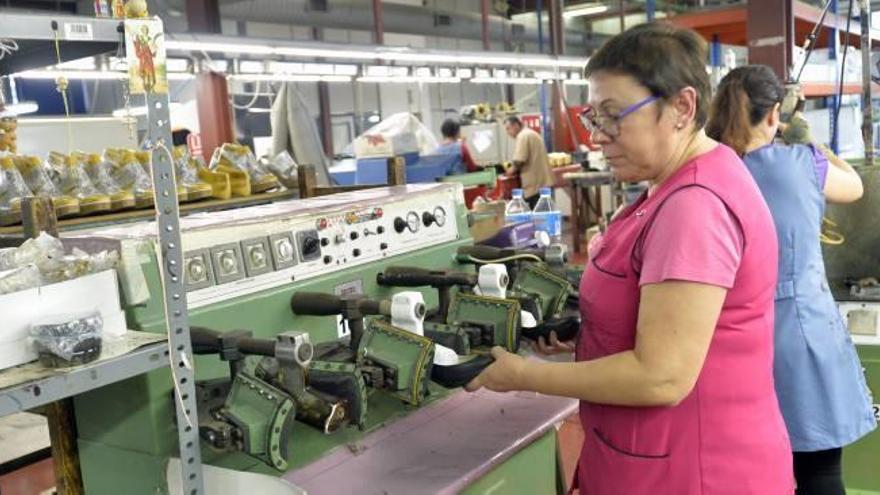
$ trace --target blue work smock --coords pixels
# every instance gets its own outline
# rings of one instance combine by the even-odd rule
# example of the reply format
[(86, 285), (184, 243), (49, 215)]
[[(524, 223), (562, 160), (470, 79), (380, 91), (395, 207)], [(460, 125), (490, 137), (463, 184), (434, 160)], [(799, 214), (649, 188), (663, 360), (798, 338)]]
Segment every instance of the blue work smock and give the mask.
[(775, 301), (775, 347), (774, 372), (775, 386), (794, 452), (803, 452), (825, 450), (844, 446), (864, 436), (876, 427), (871, 397), (855, 347), (838, 310), (827, 280), (819, 237), (825, 206), (823, 169), (817, 173), (817, 154), (810, 145), (769, 145), (745, 154), (743, 160), (757, 183), (770, 209), (777, 231), (779, 251), (778, 282)]

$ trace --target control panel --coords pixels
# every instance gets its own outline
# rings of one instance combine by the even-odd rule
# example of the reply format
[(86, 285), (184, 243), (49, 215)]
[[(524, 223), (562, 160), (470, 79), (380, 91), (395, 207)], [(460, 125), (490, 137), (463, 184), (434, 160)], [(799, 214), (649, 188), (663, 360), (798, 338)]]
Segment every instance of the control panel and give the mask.
[[(460, 186), (453, 184), (406, 186), (406, 194), (387, 192), (383, 195), (374, 190), (290, 202), (286, 215), (281, 204), (250, 208), (253, 217), (243, 220), (241, 210), (235, 214), (240, 219), (206, 225), (197, 218), (198, 228), (188, 229), (184, 218), (183, 242), (185, 246), (184, 273), (190, 307), (198, 307), (246, 294), (334, 272), (373, 261), (452, 241), (460, 237), (456, 209), (461, 196)], [(216, 221), (223, 213), (212, 213)]]

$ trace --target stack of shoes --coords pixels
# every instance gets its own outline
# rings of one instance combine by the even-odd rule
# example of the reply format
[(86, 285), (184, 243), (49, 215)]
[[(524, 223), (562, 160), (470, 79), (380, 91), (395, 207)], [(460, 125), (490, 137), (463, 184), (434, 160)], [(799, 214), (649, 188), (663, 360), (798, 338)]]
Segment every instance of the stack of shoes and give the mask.
[(217, 199), (230, 199), (232, 195), (232, 186), (230, 174), (212, 170), (205, 166), (204, 161), (199, 155), (195, 157), (190, 157), (190, 164), (196, 167), (198, 178), (212, 187), (212, 196)]
[(110, 197), (102, 193), (95, 187), (86, 171), (81, 157), (67, 155), (56, 152), (51, 152), (48, 159), (49, 167), (48, 171), (51, 179), (62, 195), (78, 198), (81, 214), (88, 214), (109, 211), (111, 206)]
[(0, 158), (0, 224), (7, 225), (21, 222), (21, 206), (22, 198), (33, 195), (15, 165), (11, 156), (7, 155)]
[[(229, 173), (233, 183), (233, 193), (237, 195), (247, 195), (264, 192), (278, 188), (280, 184), (276, 177), (261, 164), (255, 157), (253, 153), (247, 146), (229, 143), (225, 143), (215, 154), (211, 168), (217, 171)], [(244, 194), (244, 186), (236, 188), (236, 180), (235, 171), (245, 172), (250, 186)]]
[(45, 164), (39, 157), (31, 156), (15, 155), (12, 160), (31, 192), (36, 196), (50, 198), (57, 218), (63, 218), (77, 215), (81, 212), (78, 198), (67, 195), (63, 195), (50, 178)]
[(132, 193), (135, 198), (136, 208), (148, 208), (154, 205), (154, 194), (150, 177), (138, 160), (136, 152), (132, 150), (114, 149), (106, 149), (104, 155), (104, 160), (110, 164), (110, 175), (123, 190)]
[(0, 152), (17, 153), (17, 121), (15, 117), (9, 116), (2, 116), (0, 119)]
[(110, 197), (111, 205), (111, 210), (116, 211), (124, 210), (134, 208), (136, 204), (135, 198), (133, 193), (124, 190), (113, 178), (110, 173), (111, 164), (103, 160), (102, 156), (96, 153), (90, 153), (81, 156), (85, 164), (85, 167), (93, 183), (100, 191)]
[(179, 187), (184, 187), (189, 201), (195, 201), (208, 198), (213, 195), (213, 190), (212, 185), (200, 179), (198, 172), (198, 162), (192, 159), (184, 146), (174, 148), (173, 154), (176, 179)]
[[(135, 156), (145, 172), (148, 176), (152, 176), (151, 165), (152, 155), (150, 151), (143, 150), (135, 152)], [(186, 202), (191, 200), (187, 190), (184, 186), (178, 183), (176, 189), (179, 202)]]

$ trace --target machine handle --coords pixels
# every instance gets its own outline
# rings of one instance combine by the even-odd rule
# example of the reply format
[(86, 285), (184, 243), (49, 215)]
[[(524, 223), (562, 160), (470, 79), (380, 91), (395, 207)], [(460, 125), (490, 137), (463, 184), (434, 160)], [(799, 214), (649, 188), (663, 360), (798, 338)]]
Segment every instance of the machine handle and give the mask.
[(429, 270), (415, 267), (393, 266), (385, 269), (385, 272), (377, 274), (377, 283), (384, 286), (407, 287), (416, 287), (429, 286), (437, 288), (456, 286), (472, 286), (477, 284), (477, 277), (471, 274), (456, 272), (447, 272), (440, 270)]
[[(223, 347), (221, 343), (225, 333), (209, 328), (193, 326), (190, 330), (191, 341), (193, 349), (193, 353), (201, 355), (208, 354), (217, 354), (223, 352)], [(236, 342), (236, 346), (238, 351), (243, 354), (267, 356), (270, 357), (275, 357), (275, 341), (271, 339), (259, 339), (248, 337), (241, 337)]]
[(292, 297), (290, 303), (291, 310), (296, 314), (303, 315), (325, 316), (342, 315), (346, 318), (356, 318), (368, 315), (383, 315), (390, 316), (391, 306), (390, 301), (371, 299), (359, 297), (351, 298), (343, 298), (330, 294), (314, 292), (297, 292)]
[(432, 366), (432, 380), (437, 383), (446, 388), (454, 388), (464, 386), (481, 373), (483, 370), (494, 362), (494, 358), (489, 355), (479, 355), (469, 360), (455, 365), (446, 366), (436, 365)]
[(220, 343), (221, 332), (208, 328), (192, 326), (190, 329), (190, 338), (194, 354), (214, 354), (219, 353), (221, 348)]
[(570, 341), (576, 337), (580, 328), (580, 318), (573, 316), (566, 317), (545, 320), (545, 321), (533, 328), (523, 328), (521, 331), (521, 336), (530, 340), (538, 341), (539, 337), (543, 337), (545, 341), (548, 340), (551, 332), (556, 332), (557, 338), (560, 342)]
[(292, 297), (290, 303), (291, 310), (296, 314), (304, 315), (327, 316), (342, 314), (345, 305), (343, 300), (339, 297), (331, 294), (312, 292), (297, 292)]

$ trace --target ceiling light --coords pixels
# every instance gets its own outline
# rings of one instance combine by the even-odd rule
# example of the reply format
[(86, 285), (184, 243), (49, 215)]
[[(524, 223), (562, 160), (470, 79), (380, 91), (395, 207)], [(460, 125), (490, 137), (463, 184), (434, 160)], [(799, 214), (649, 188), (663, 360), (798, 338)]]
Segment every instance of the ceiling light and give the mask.
[(201, 52), (214, 52), (261, 55), (270, 55), (274, 53), (275, 49), (266, 45), (249, 44), (227, 43), (216, 43), (196, 41), (184, 41), (166, 40), (166, 49), (171, 50), (175, 50)]
[(350, 82), (352, 78), (349, 76), (327, 75), (304, 75), (282, 74), (236, 74), (229, 76), (229, 79), (250, 82)]
[(334, 75), (354, 76), (358, 74), (358, 66), (354, 65), (338, 65), (340, 64), (334, 66)]
[(334, 68), (332, 64), (305, 63), (303, 66), (303, 73), (308, 74), (326, 75), (330, 75), (334, 74)]
[(257, 74), (265, 72), (265, 64), (261, 61), (255, 61), (246, 60), (242, 61), (239, 61), (238, 67), (238, 71), (242, 73)]
[[(437, 71), (437, 75), (441, 77), (453, 77), (453, 73), (452, 69), (448, 68), (438, 68)], [(471, 77), (469, 73), (467, 77)], [(459, 77), (465, 77), (460, 75), (459, 75)]]
[(36, 101), (24, 101), (22, 102), (9, 104), (0, 112), (0, 116), (5, 117), (10, 116), (14, 117), (34, 113), (40, 109)]
[(99, 71), (69, 71), (47, 70), (32, 70), (15, 74), (15, 76), (24, 79), (45, 79), (54, 80), (60, 77), (71, 79), (108, 80), (118, 80), (127, 79), (127, 75), (121, 72)]
[(563, 82), (565, 85), (584, 86), (588, 86), (589, 84), (587, 80), (582, 79), (570, 80), (572, 79), (568, 80), (564, 80)]
[(477, 77), (470, 79), (470, 82), (477, 84), (513, 84), (536, 85), (541, 84), (542, 81), (536, 78), (515, 77)]
[(457, 77), (423, 76), (362, 76), (357, 79), (358, 82), (371, 83), (460, 83), (461, 79)]
[(433, 74), (431, 68), (427, 67), (418, 67), (414, 69), (414, 75), (416, 76), (425, 77), (429, 77)]
[[(115, 118), (125, 118), (138, 117), (147, 115), (147, 106), (139, 106), (137, 107), (125, 107), (114, 110), (111, 115)], [(181, 103), (173, 102), (169, 106), (169, 111), (177, 110), (183, 106)]]
[(603, 13), (609, 10), (608, 5), (594, 4), (585, 4), (566, 9), (563, 13), (563, 18), (573, 18)]
[(94, 70), (97, 68), (95, 60), (93, 57), (89, 57), (66, 62), (57, 65), (56, 68), (60, 70)]
[(252, 107), (247, 109), (247, 113), (262, 114), (271, 113), (271, 109), (270, 108), (260, 107)]
[(473, 70), (469, 68), (458, 68), (455, 72), (456, 76), (464, 79), (468, 79), (472, 77), (473, 75)]
[(166, 61), (166, 68), (168, 72), (184, 72), (188, 71), (189, 67), (189, 62), (187, 59), (168, 58)]

